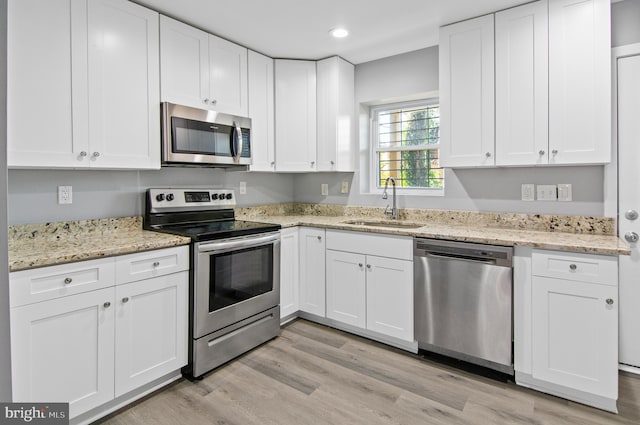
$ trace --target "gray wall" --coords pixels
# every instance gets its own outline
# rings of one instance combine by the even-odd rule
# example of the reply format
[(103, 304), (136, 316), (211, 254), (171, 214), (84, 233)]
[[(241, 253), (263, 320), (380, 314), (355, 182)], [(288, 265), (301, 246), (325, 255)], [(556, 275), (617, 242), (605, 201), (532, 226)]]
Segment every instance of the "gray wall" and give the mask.
[(626, 0), (612, 4), (612, 46), (616, 47), (628, 44), (640, 43), (640, 0)]
[[(7, 241), (7, 184), (6, 151), (6, 76), (7, 62), (6, 58), (7, 26), (7, 0), (0, 0), (0, 207), (0, 242)], [(10, 356), (9, 297), (7, 244), (3, 242), (0, 245), (0, 364), (0, 401), (11, 401), (11, 360)]]
[[(236, 172), (209, 168), (165, 168), (155, 171), (107, 171), (85, 170), (9, 170), (9, 224), (30, 223), (141, 215), (144, 211), (143, 194), (147, 187), (169, 187), (204, 186), (232, 188), (236, 189), (237, 201), (238, 206), (246, 206), (276, 203), (291, 202), (293, 198), (293, 176), (280, 174)], [(57, 187), (61, 185), (71, 185), (73, 204), (57, 205)], [(247, 182), (247, 195), (241, 195), (238, 191), (240, 181)]]

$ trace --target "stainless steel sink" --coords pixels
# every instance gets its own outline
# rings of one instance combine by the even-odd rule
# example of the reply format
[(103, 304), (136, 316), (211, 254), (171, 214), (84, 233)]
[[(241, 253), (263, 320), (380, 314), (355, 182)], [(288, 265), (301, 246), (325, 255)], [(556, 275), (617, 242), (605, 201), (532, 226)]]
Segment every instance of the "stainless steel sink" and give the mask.
[(401, 229), (414, 229), (426, 226), (424, 223), (405, 222), (399, 221), (380, 221), (358, 220), (348, 220), (343, 222), (345, 224), (355, 225), (359, 226), (380, 227), (394, 228)]

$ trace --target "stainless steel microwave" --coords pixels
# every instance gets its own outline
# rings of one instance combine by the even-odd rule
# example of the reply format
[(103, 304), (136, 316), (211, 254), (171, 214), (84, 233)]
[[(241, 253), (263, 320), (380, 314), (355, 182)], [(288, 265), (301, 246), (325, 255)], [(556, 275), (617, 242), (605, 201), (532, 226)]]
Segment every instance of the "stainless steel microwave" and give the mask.
[(187, 166), (191, 165), (231, 167), (237, 165), (242, 165), (246, 166), (251, 164), (251, 120), (245, 117), (241, 117), (164, 102), (161, 104), (162, 122), (162, 166)]

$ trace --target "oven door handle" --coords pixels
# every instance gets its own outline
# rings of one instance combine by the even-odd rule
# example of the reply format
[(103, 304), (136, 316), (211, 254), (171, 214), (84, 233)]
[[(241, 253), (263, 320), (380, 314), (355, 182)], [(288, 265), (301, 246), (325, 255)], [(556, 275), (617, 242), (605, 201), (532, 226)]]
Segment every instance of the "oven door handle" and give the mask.
[(206, 244), (199, 245), (198, 250), (199, 253), (209, 252), (226, 251), (237, 249), (248, 248), (269, 244), (280, 240), (280, 233), (271, 233), (265, 236), (245, 238), (240, 238), (235, 240), (211, 242)]

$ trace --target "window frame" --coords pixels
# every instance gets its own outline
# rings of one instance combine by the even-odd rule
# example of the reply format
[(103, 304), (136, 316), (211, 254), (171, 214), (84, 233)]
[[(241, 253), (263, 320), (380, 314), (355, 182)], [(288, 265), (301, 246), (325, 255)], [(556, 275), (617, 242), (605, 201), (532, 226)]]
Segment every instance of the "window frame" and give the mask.
[[(384, 190), (384, 186), (378, 186), (379, 166), (379, 157), (378, 153), (382, 151), (398, 152), (405, 151), (420, 151), (434, 149), (440, 149), (440, 143), (436, 144), (431, 144), (427, 149), (423, 145), (407, 146), (393, 149), (389, 148), (384, 148), (380, 149), (378, 146), (379, 136), (379, 128), (377, 119), (379, 112), (398, 108), (425, 107), (440, 105), (439, 96), (430, 97), (417, 100), (380, 104), (371, 107), (369, 112), (370, 132), (369, 149), (370, 153), (369, 170), (370, 177), (369, 182), (370, 193), (375, 194), (382, 194)], [(443, 187), (439, 188), (433, 188), (421, 187), (417, 188), (403, 187), (396, 187), (397, 194), (406, 195), (429, 196), (444, 196), (446, 183), (443, 175)]]

